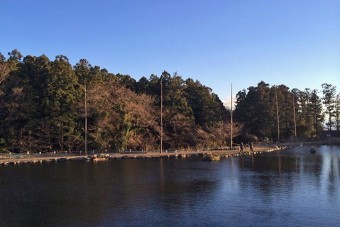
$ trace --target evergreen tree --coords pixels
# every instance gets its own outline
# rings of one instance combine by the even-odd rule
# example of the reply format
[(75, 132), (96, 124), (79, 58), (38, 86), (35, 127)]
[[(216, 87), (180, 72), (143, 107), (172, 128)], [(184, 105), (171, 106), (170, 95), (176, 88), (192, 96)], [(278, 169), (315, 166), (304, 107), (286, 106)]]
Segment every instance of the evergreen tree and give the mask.
[(48, 125), (48, 130), (47, 134), (49, 139), (53, 133), (57, 143), (53, 145), (55, 149), (66, 150), (70, 151), (80, 146), (82, 140), (78, 123), (77, 121), (78, 117), (78, 110), (77, 106), (81, 99), (80, 89), (81, 85), (78, 83), (78, 79), (70, 64), (65, 56), (60, 55), (56, 57), (55, 61), (51, 63), (52, 67), (51, 74), (47, 81), (47, 94), (44, 98), (43, 102), (45, 115), (43, 119), (43, 123), (42, 128), (46, 128)]
[(336, 103), (336, 87), (330, 84), (324, 83), (322, 85), (323, 91), (322, 89), (323, 95), (323, 104), (325, 105), (326, 109), (326, 110), (325, 114), (328, 115), (328, 121), (326, 124), (329, 131), (332, 129), (335, 123), (332, 118), (336, 115), (335, 111)]
[(335, 120), (336, 130), (339, 131), (340, 129), (340, 116), (339, 118), (340, 114), (340, 93), (336, 95), (335, 104)]
[(313, 126), (312, 136), (319, 137), (319, 132), (322, 130), (323, 126), (322, 124), (324, 119), (324, 116), (322, 112), (322, 102), (319, 96), (318, 95), (318, 91), (315, 89), (313, 89), (310, 94), (309, 103), (307, 104), (308, 114), (310, 116), (312, 121), (311, 122), (312, 128)]

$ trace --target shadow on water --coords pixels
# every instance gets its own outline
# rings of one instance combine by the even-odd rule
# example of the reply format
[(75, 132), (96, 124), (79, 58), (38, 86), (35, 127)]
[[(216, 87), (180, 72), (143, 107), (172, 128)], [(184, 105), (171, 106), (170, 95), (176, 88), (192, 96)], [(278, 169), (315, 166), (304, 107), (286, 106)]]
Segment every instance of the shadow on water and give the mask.
[(209, 170), (194, 165), (192, 171), (183, 160), (152, 159), (154, 160), (116, 160), (98, 163), (85, 162), (45, 163), (36, 165), (31, 164), (1, 168), (0, 205), (0, 216), (2, 221), (1, 225), (27, 225), (31, 226), (50, 225), (76, 225), (121, 224), (128, 223), (134, 216), (136, 224), (143, 224), (145, 216), (155, 216), (149, 212), (155, 209), (163, 209), (165, 213), (171, 210), (180, 211), (182, 207), (190, 203), (194, 206), (195, 202), (200, 200), (200, 193), (211, 192), (216, 188), (216, 181), (191, 174), (200, 170), (203, 176), (209, 174)]
[(253, 226), (260, 225), (333, 225), (339, 223), (340, 201), (339, 163), (340, 151), (338, 146), (319, 146), (316, 154), (310, 154), (309, 147), (296, 147), (279, 152), (267, 153), (246, 157), (235, 157), (216, 162), (205, 162), (195, 159), (150, 159), (114, 160), (96, 163), (79, 161), (59, 163), (27, 164), (16, 166), (0, 166), (0, 226), (43, 226), (47, 225), (68, 226), (141, 226), (160, 225), (164, 226), (211, 225)]

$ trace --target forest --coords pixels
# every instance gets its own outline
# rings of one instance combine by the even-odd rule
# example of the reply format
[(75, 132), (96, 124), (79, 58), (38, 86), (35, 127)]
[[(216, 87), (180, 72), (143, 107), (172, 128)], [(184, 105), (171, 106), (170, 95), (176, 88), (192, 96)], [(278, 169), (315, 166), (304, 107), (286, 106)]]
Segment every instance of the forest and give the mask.
[(98, 66), (93, 66), (85, 59), (81, 59), (73, 67), (66, 56), (58, 55), (53, 61), (44, 55), (39, 56), (23, 55), (16, 49), (8, 53), (7, 58), (0, 52), (0, 152), (40, 152), (59, 151), (78, 152), (85, 149), (85, 143), (89, 150), (117, 152), (129, 150), (159, 151), (162, 143), (162, 148), (167, 150), (186, 149), (209, 149), (230, 146), (231, 127), (234, 142), (258, 141), (263, 142), (287, 141), (298, 138), (317, 138), (322, 130), (339, 130), (339, 95), (335, 86), (325, 83), (321, 85), (321, 90), (306, 88), (305, 90), (291, 89), (284, 85), (270, 85), (262, 81), (237, 93), (235, 106), (232, 111), (233, 120), (231, 125), (230, 108), (226, 108), (218, 96), (208, 87), (193, 79), (185, 79), (176, 73), (172, 75), (165, 71), (159, 76), (152, 74), (149, 78), (143, 77), (137, 80), (128, 75), (114, 74)]

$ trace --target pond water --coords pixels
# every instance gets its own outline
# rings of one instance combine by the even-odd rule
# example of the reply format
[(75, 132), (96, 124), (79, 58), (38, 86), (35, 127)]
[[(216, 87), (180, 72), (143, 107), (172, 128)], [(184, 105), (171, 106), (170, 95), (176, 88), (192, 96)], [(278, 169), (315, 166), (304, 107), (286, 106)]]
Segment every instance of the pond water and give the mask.
[(340, 226), (340, 146), (319, 146), (316, 154), (309, 154), (310, 147), (302, 146), (278, 152), (260, 154), (250, 157), (234, 157), (215, 162), (205, 162), (197, 158), (187, 159), (145, 159), (113, 160), (97, 163), (78, 161), (59, 163), (25, 164), (14, 166), (0, 166), (0, 226), (308, 226)]

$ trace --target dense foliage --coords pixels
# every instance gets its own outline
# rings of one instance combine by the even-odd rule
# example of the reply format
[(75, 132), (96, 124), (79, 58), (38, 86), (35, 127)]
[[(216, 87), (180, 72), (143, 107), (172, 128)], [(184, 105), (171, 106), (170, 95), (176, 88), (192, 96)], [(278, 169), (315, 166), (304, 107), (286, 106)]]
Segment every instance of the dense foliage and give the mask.
[[(88, 141), (88, 149), (100, 151), (149, 150), (160, 150), (161, 123), (160, 112), (162, 87), (163, 121), (163, 149), (191, 149), (228, 146), (230, 133), (230, 114), (219, 98), (211, 89), (192, 79), (184, 79), (177, 74), (171, 75), (164, 71), (160, 76), (152, 75), (148, 78), (144, 77), (137, 81), (128, 75), (113, 74), (97, 66), (91, 66), (87, 60), (82, 59), (73, 67), (65, 56), (59, 55), (52, 61), (44, 55), (38, 57), (28, 55), (24, 57), (18, 50), (12, 50), (7, 58), (0, 53), (0, 149), (23, 152), (28, 151), (79, 151), (84, 149), (86, 130)], [(291, 90), (283, 85), (271, 87), (262, 81), (256, 86), (238, 92), (235, 113), (235, 122), (233, 126), (233, 136), (240, 140), (259, 139), (278, 140), (277, 127), (279, 122), (280, 138), (285, 139), (294, 136), (294, 122), (293, 113), (295, 113), (297, 133), (298, 137), (315, 137), (323, 127), (325, 113), (327, 117), (326, 128), (339, 130), (339, 97), (334, 86), (327, 84), (322, 85), (322, 99), (317, 90)], [(87, 130), (83, 127), (87, 118)]]
[[(86, 111), (87, 126), (88, 148), (92, 150), (111, 151), (122, 151), (130, 149), (147, 150), (160, 150), (160, 96), (161, 82), (163, 89), (163, 149), (174, 149), (183, 148), (187, 149), (226, 146), (228, 136), (228, 113), (217, 95), (213, 93), (211, 89), (191, 79), (184, 80), (177, 74), (171, 75), (164, 71), (161, 76), (151, 75), (149, 79), (144, 77), (137, 81), (127, 75), (113, 74), (97, 66), (91, 66), (86, 59), (82, 59), (73, 67), (69, 62), (66, 56), (59, 55), (52, 61), (43, 55), (38, 57), (30, 55), (23, 57), (19, 51), (13, 49), (7, 60), (2, 54), (0, 60), (0, 139), (1, 147), (14, 151), (77, 151), (84, 150), (84, 139), (85, 135), (84, 124)], [(236, 124), (235, 131), (239, 131)]]
[[(336, 94), (336, 87), (329, 84), (322, 84), (322, 92), (323, 96), (320, 96), (320, 92), (315, 89), (312, 90), (307, 88), (303, 90), (294, 89), (290, 90), (287, 86), (283, 85), (277, 86), (272, 86), (262, 81), (255, 87), (249, 87), (247, 92), (245, 89), (237, 93), (237, 97), (235, 113), (235, 119), (244, 123), (243, 139), (256, 139), (262, 141), (282, 141), (293, 140), (297, 138), (317, 138), (326, 125), (327, 130), (335, 130), (339, 131), (339, 94)], [(328, 120), (324, 126), (325, 115), (328, 115)]]

